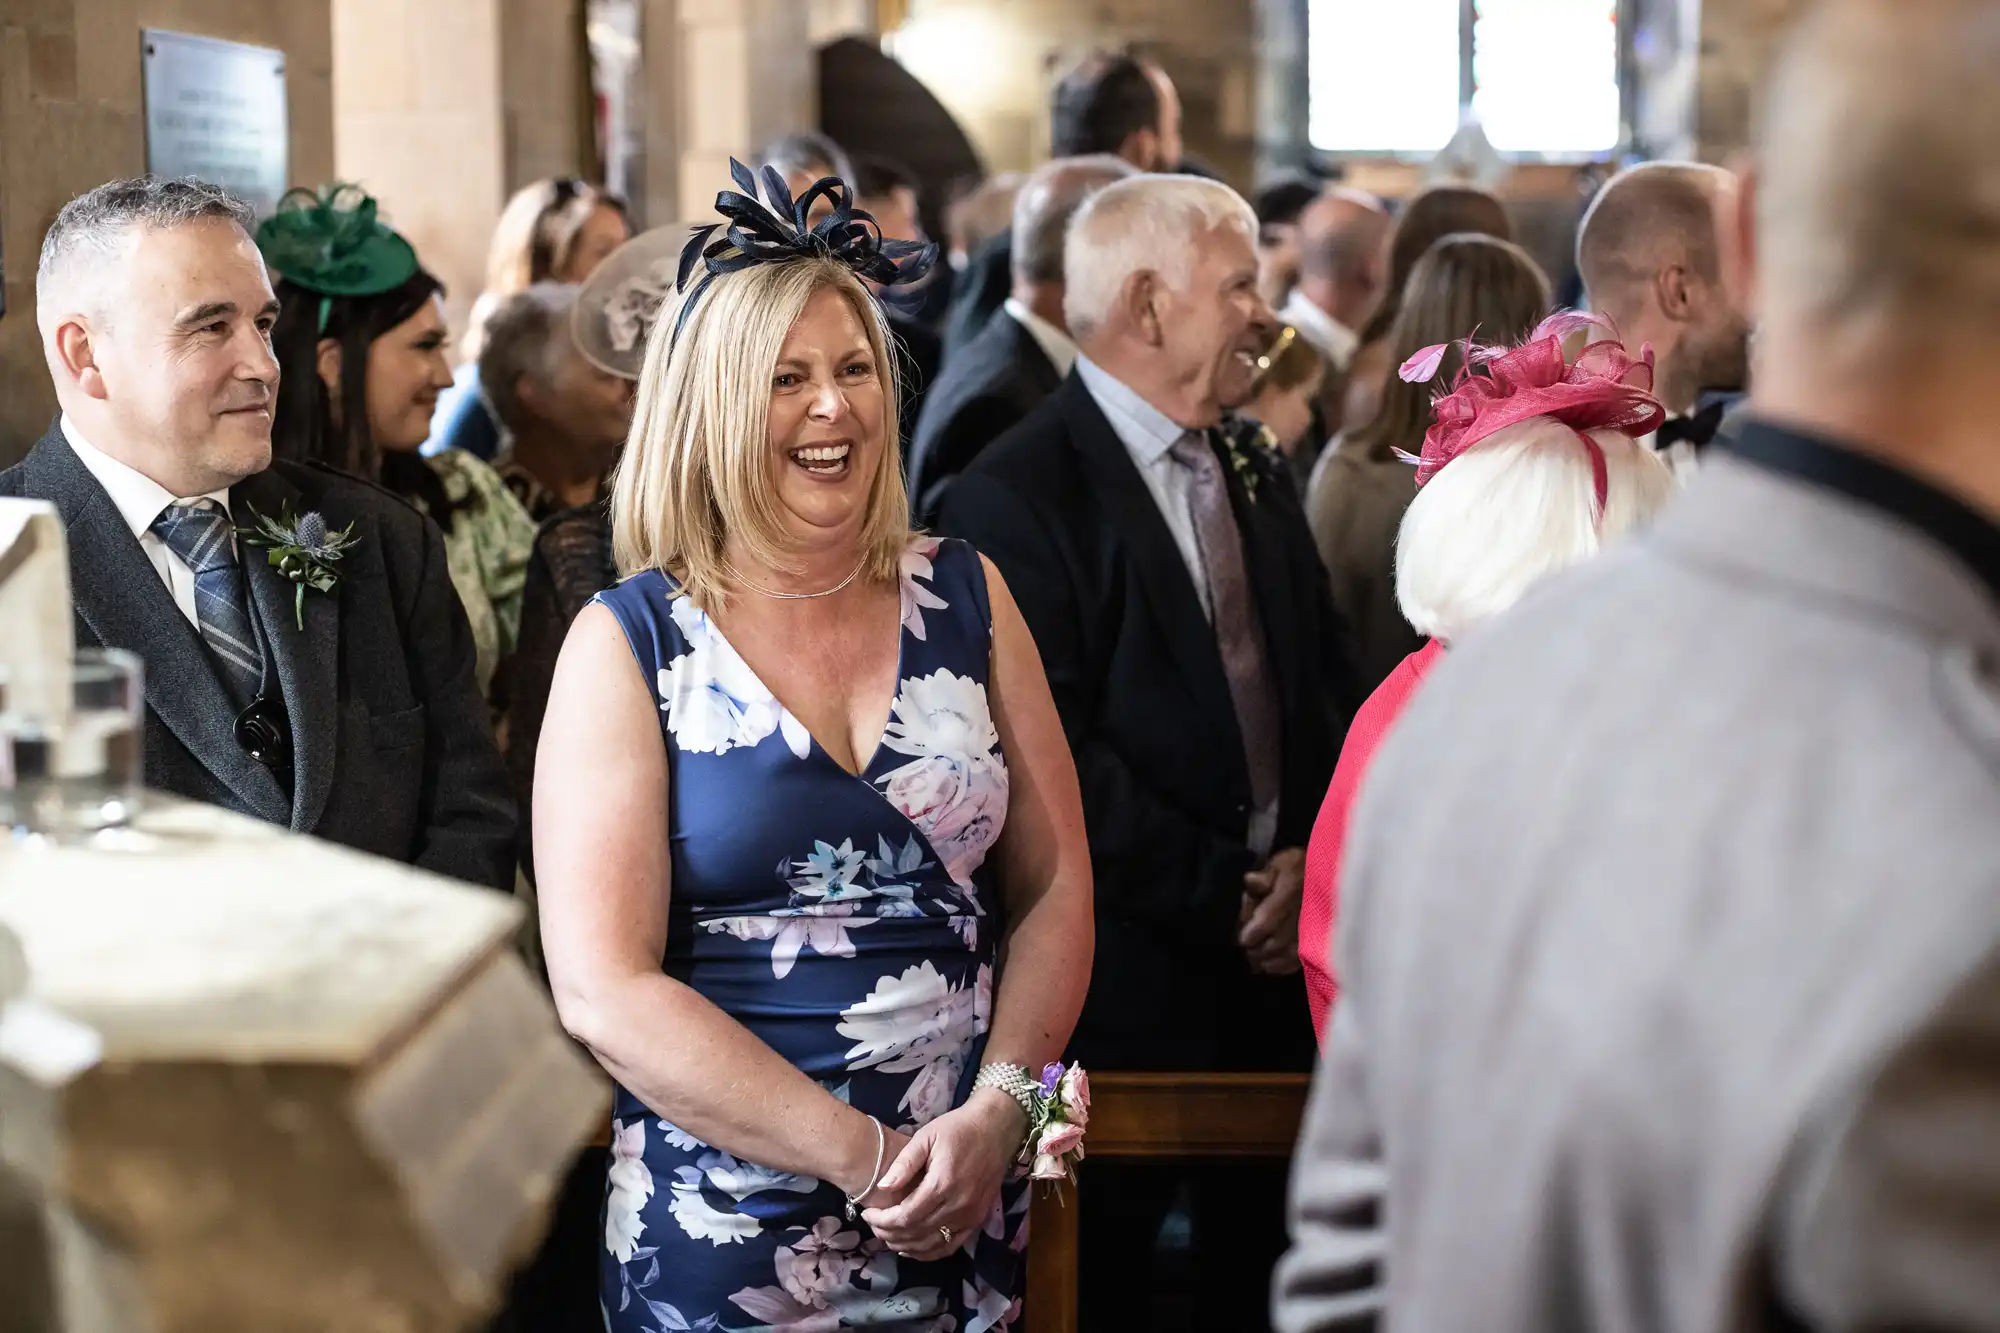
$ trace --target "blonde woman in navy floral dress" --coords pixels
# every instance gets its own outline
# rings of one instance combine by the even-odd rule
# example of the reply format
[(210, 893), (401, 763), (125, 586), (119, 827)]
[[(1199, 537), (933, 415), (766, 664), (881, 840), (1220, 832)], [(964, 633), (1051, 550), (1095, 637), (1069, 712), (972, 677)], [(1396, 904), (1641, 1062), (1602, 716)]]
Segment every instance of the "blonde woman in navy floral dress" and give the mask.
[(579, 616), (559, 663), (540, 748), (534, 816), (544, 947), (562, 1018), (618, 1082), (599, 1290), (611, 1333), (859, 1328), (966, 1333), (1008, 1328), (1020, 1313), (1028, 1198), (1014, 1166), (1027, 1118), (1006, 1094), (972, 1084), (986, 1062), (1039, 1068), (1062, 1054), (1088, 983), (1092, 944), (1089, 865), (1075, 775), (1034, 644), (1000, 576), (968, 546), (912, 534), (894, 441), (896, 396), (882, 318), (858, 274), (893, 284), (897, 269), (839, 199), (817, 242), (779, 223), (759, 263), (731, 267), (747, 238), (692, 274), (652, 327), (634, 431), (612, 501), (623, 581)]

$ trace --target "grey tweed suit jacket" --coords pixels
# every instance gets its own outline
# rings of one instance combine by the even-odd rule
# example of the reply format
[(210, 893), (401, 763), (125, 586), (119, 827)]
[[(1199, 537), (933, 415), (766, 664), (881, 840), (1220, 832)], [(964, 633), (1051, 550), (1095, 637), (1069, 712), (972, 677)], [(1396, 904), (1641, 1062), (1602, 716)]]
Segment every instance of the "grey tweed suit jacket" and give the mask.
[(1718, 452), (1652, 533), (1531, 595), (1515, 612), (1452, 651), (1381, 752), (1360, 805), (1343, 881), (1338, 955), (1343, 988), (1294, 1169), (1294, 1249), (1276, 1276), (1276, 1326), (1285, 1332), (1387, 1328), (1422, 1333), (1730, 1333), (2000, 1330), (2000, 602), (1967, 562), (1887, 510)]
[(264, 628), (274, 658), (266, 679), (290, 726), (294, 761), (281, 776), (249, 758), (234, 740), (237, 711), (195, 629), (188, 623), (109, 497), (54, 427), (21, 464), (0, 474), (0, 493), (55, 502), (67, 531), (78, 644), (133, 650), (145, 661), (147, 785), (469, 882), (503, 890), (513, 887), (515, 811), (484, 704), (474, 684), (471, 633), (447, 572), (441, 534), (431, 522), (384, 489), (329, 470), (281, 461), (230, 489), (237, 521), (319, 511), (334, 529), (352, 526), (356, 539), (333, 593), (306, 593), (302, 629), (295, 618), (294, 590), (252, 549), (243, 561), (254, 615)]

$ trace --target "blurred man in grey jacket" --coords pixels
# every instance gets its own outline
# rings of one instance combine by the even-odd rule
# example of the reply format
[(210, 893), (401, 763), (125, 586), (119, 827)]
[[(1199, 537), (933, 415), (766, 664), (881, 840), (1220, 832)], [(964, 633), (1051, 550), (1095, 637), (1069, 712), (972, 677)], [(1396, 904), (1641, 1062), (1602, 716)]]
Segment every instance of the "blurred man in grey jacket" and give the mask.
[(1344, 989), (1295, 1168), (1294, 1249), (1276, 1279), (1276, 1326), (1287, 1331), (1389, 1328), (1430, 1333), (2000, 1331), (2000, 415), (1988, 399), (2000, 323), (2000, 0), (1825, 0), (1793, 35), (1776, 69), (1743, 207), (1761, 335), (1751, 411), (1653, 534), (1550, 586), (1449, 655), (1379, 757), (1348, 848), (1338, 949)]

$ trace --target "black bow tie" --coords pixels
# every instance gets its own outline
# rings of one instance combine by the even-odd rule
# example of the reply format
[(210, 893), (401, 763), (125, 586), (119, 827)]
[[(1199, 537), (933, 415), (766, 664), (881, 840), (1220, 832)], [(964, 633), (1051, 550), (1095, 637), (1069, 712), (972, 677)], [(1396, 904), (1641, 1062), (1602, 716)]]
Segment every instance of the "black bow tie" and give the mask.
[(1686, 440), (1698, 454), (1711, 443), (1730, 404), (1729, 399), (1719, 399), (1691, 415), (1669, 419), (1660, 426), (1653, 445), (1656, 451), (1663, 452), (1676, 443)]

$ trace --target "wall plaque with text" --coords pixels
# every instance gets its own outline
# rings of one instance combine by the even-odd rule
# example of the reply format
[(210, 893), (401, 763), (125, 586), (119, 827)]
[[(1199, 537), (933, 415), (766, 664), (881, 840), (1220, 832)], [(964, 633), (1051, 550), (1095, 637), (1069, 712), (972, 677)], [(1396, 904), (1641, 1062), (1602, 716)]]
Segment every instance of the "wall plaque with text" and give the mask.
[(158, 176), (194, 176), (227, 188), (249, 202), (261, 216), (271, 214), (288, 185), (288, 125), (284, 53), (278, 50), (157, 29), (142, 30), (147, 171)]

